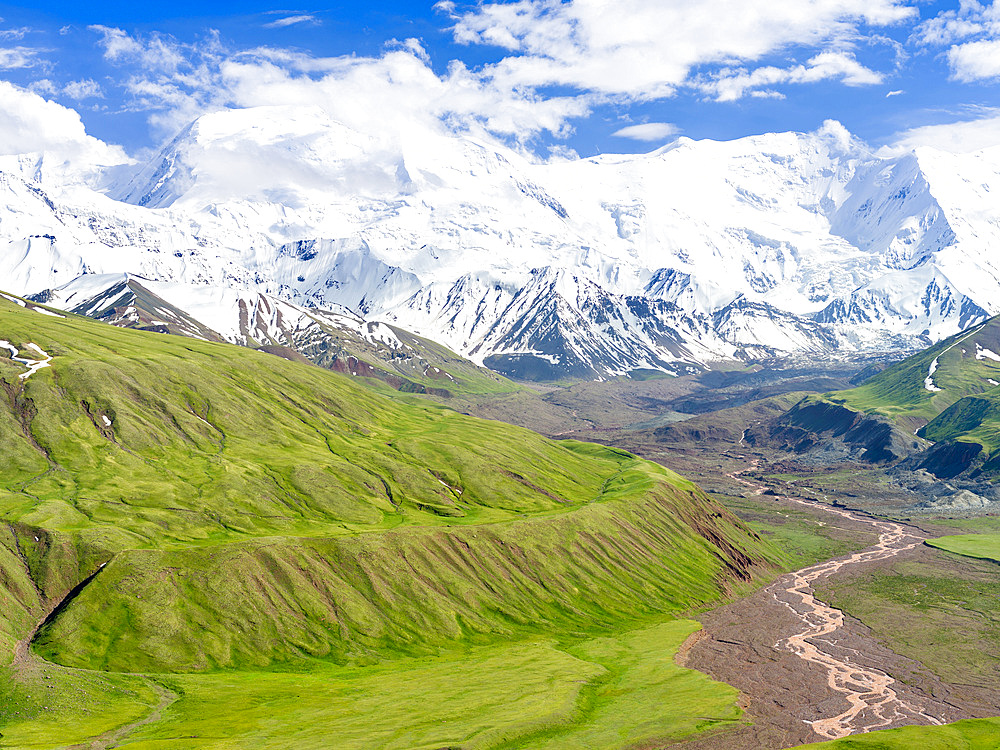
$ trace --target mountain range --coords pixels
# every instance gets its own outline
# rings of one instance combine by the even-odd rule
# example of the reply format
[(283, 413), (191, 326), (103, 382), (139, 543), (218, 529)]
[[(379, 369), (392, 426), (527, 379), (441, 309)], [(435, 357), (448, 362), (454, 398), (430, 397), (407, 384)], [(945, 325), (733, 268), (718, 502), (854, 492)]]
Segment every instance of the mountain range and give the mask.
[(649, 154), (538, 161), (492, 142), (418, 130), (391, 139), (370, 137), (336, 122), (319, 108), (274, 106), (216, 112), (198, 118), (147, 162), (107, 170), (73, 170), (49, 153), (0, 158), (0, 276), (5, 290), (69, 309), (92, 308), (127, 277), (151, 290), (184, 318), (188, 334), (240, 343), (300, 347), (293, 336), (271, 325), (269, 338), (251, 330), (284, 304), (294, 306), (294, 319), (333, 316), (359, 330), (412, 332), (503, 374), (530, 379), (607, 378), (646, 368), (680, 374), (704, 369), (719, 360), (750, 360), (790, 354), (833, 355), (873, 350), (921, 348), (1000, 312), (1000, 266), (989, 251), (1000, 239), (1000, 222), (990, 192), (1000, 188), (1000, 148), (960, 155), (923, 147), (909, 152), (875, 152), (833, 121), (812, 133), (772, 133), (727, 142), (679, 140)]

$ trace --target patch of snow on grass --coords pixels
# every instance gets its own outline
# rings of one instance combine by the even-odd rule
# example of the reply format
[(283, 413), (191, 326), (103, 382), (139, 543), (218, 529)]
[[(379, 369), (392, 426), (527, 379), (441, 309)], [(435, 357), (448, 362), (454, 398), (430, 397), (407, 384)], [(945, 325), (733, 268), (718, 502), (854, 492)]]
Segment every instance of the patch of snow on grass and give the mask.
[(106, 427), (110, 427), (112, 425), (112, 421), (105, 415), (101, 415), (103, 416), (101, 417), (103, 422)]
[(6, 294), (0, 293), (0, 297), (1, 297), (22, 307), (26, 306), (24, 301), (8, 295)]
[(987, 382), (994, 386), (1000, 385), (1000, 382), (990, 378), (987, 378)]
[(30, 342), (26, 345), (37, 352), (44, 358), (41, 360), (31, 360), (15, 357), (19, 361), (28, 366), (28, 371), (19, 375), (20, 379), (25, 380), (42, 368), (49, 367), (52, 357), (48, 354), (36, 344)]
[(976, 360), (982, 360), (989, 359), (995, 361), (1000, 362), (1000, 355), (988, 349), (981, 347), (977, 342), (976, 347)]
[(935, 358), (932, 362), (929, 368), (928, 374), (924, 381), (924, 386), (927, 391), (934, 392), (938, 392), (942, 390), (934, 384), (933, 376), (938, 366), (938, 358)]
[(60, 318), (64, 318), (65, 316), (59, 314), (38, 306), (30, 308), (41, 314), (54, 317)]
[(0, 340), (0, 347), (11, 352), (11, 359), (27, 367), (28, 371), (19, 375), (20, 379), (25, 380), (40, 369), (48, 367), (52, 359), (48, 354), (37, 345), (29, 342), (27, 346), (38, 352), (44, 358), (41, 360), (34, 360), (19, 356), (19, 350), (6, 340)]

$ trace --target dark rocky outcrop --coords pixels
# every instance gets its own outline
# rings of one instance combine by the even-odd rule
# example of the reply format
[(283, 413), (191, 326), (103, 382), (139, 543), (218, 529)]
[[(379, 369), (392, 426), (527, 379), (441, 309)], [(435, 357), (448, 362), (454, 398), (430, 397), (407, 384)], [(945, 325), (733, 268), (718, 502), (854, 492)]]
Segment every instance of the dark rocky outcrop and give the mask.
[(836, 403), (804, 399), (779, 418), (748, 430), (745, 441), (753, 445), (763, 445), (800, 454), (821, 454), (825, 460), (859, 460), (880, 464), (893, 463), (919, 452), (926, 446), (926, 442), (907, 433), (882, 416), (858, 412)]
[(950, 479), (967, 472), (978, 464), (982, 464), (983, 445), (977, 443), (958, 441), (950, 441), (935, 444), (921, 456), (921, 460), (918, 467), (927, 471), (940, 479)]
[(923, 471), (939, 480), (948, 480), (956, 478), (975, 479), (984, 473), (985, 462), (988, 457), (980, 443), (954, 440), (949, 440), (936, 443), (926, 450), (899, 464), (898, 469), (918, 472)]

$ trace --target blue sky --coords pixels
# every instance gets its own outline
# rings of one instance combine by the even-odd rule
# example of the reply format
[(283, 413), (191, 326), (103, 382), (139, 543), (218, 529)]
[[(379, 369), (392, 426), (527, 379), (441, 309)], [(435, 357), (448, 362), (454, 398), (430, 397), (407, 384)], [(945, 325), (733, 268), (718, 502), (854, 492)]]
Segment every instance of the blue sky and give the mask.
[(1000, 142), (1000, 10), (990, 4), (899, 0), (524, 0), (504, 3), (336, 2), (298, 7), (259, 2), (178, 2), (167, 3), (117, 2), (36, 2), (29, 6), (0, 4), (0, 78), (78, 112), (90, 134), (135, 153), (158, 145), (203, 110), (271, 103), (318, 103), (358, 130), (378, 129), (386, 119), (401, 128), (410, 118), (515, 143), (538, 155), (648, 151), (676, 137), (729, 139), (759, 132), (814, 129), (833, 118), (871, 144), (944, 142), (959, 150)]

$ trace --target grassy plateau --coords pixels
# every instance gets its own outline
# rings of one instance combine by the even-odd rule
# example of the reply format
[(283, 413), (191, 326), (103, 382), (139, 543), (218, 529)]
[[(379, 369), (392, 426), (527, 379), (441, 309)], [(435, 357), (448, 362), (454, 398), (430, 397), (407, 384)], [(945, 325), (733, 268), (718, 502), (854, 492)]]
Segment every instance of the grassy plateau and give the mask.
[(961, 555), (988, 560), (1000, 563), (1000, 534), (987, 534), (970, 534), (940, 537), (927, 542), (931, 546)]

